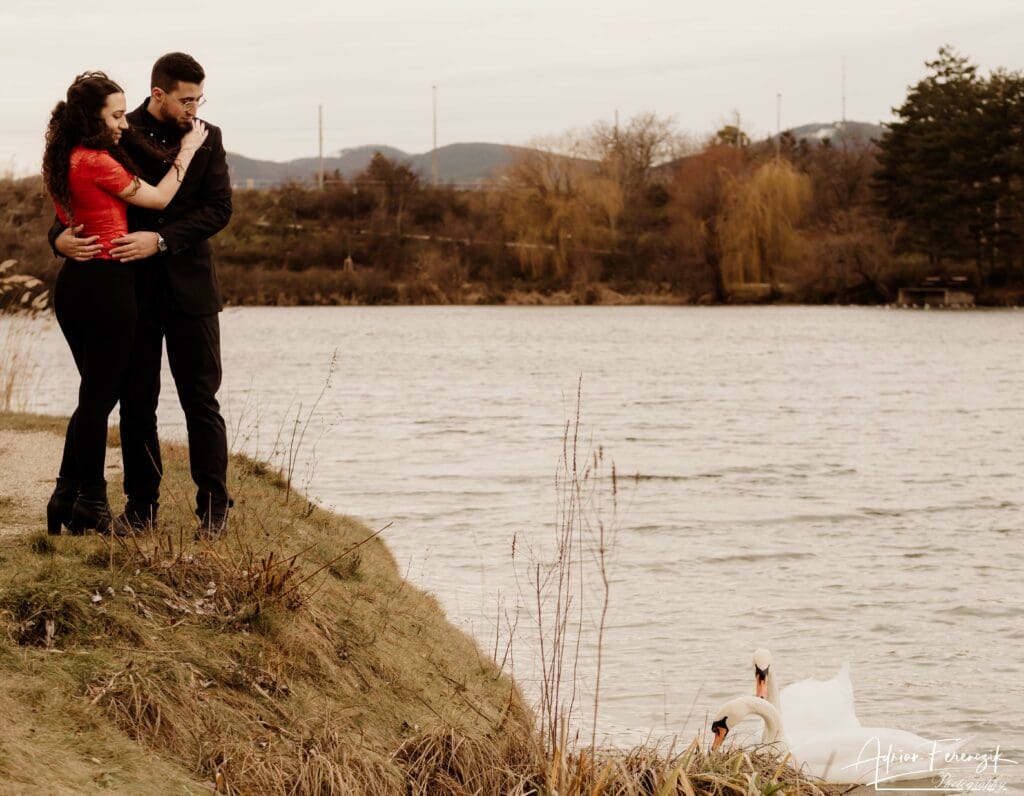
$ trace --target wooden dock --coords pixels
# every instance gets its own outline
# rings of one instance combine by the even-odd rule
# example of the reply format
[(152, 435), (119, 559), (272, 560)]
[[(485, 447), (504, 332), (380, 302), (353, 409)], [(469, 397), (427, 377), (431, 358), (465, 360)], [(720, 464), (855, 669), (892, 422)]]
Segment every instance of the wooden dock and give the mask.
[(901, 307), (933, 307), (954, 308), (975, 307), (975, 296), (969, 289), (969, 279), (965, 276), (955, 276), (948, 279), (937, 277), (929, 277), (924, 280), (925, 284), (917, 286), (898, 288), (897, 305)]

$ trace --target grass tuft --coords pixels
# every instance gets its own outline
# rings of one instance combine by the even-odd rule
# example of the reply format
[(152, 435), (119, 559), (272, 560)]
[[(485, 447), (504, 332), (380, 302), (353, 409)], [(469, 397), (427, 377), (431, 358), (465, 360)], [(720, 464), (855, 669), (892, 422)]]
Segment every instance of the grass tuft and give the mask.
[(57, 581), (44, 579), (9, 587), (0, 597), (0, 618), (4, 618), (9, 638), (21, 646), (52, 647), (57, 642), (91, 626), (91, 618), (80, 595), (68, 594)]
[(539, 758), (526, 755), (517, 755), (511, 758), (505, 745), (493, 738), (467, 735), (451, 727), (440, 726), (417, 734), (408, 740), (396, 751), (394, 758), (405, 774), (407, 793), (417, 796), (442, 793), (454, 796), (469, 796), (482, 793), (493, 794), (523, 793), (528, 784), (534, 782)]
[(30, 541), (30, 548), (33, 553), (42, 556), (50, 556), (54, 554), (57, 549), (48, 534), (42, 533), (32, 534)]

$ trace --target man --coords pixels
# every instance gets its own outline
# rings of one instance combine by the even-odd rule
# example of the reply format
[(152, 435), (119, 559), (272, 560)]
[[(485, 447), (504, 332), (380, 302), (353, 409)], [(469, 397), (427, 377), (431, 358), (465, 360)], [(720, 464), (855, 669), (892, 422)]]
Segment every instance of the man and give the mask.
[[(120, 428), (127, 503), (120, 522), (138, 532), (156, 524), (162, 466), (157, 430), (157, 412), (163, 343), (166, 338), (168, 361), (186, 420), (191, 474), (195, 485), (200, 537), (215, 538), (224, 532), (231, 503), (226, 486), (227, 452), (226, 428), (216, 397), (222, 374), (218, 314), (223, 306), (208, 239), (226, 226), (232, 213), (231, 188), (221, 130), (207, 123), (209, 137), (195, 156), (174, 199), (162, 212), (129, 207), (129, 234), (113, 241), (112, 257), (125, 262), (137, 262), (139, 325), (127, 379), (120, 396)], [(127, 116), (130, 127), (121, 142), (144, 180), (155, 184), (167, 171), (204, 98), (205, 73), (200, 64), (187, 54), (174, 52), (164, 55), (153, 64), (150, 98)], [(75, 237), (80, 228), (67, 229), (55, 224), (50, 238), (57, 252), (77, 260), (87, 260), (97, 253), (96, 239)]]

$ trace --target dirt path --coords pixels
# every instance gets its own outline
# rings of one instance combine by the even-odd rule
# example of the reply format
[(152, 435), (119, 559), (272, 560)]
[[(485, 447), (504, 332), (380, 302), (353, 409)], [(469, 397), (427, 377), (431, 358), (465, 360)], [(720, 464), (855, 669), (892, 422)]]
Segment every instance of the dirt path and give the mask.
[[(0, 430), (0, 536), (45, 529), (45, 505), (52, 491), (63, 448), (63, 438), (50, 432)], [(118, 503), (116, 492), (120, 489), (122, 467), (120, 448), (107, 448), (106, 473), (113, 503)]]

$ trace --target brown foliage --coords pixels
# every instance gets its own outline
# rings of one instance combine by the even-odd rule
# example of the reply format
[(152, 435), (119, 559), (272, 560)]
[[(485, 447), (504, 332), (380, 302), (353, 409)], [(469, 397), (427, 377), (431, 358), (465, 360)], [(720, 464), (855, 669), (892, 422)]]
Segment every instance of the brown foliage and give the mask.
[(703, 151), (682, 161), (673, 174), (668, 187), (670, 198), (669, 213), (673, 238), (683, 259), (698, 264), (710, 283), (717, 299), (724, 300), (725, 292), (720, 267), (719, 224), (725, 209), (730, 187), (745, 167), (746, 156), (743, 150), (732, 146), (712, 145)]
[(727, 287), (748, 284), (768, 284), (774, 286), (784, 271), (799, 267), (806, 251), (804, 236), (799, 232), (797, 226), (812, 198), (811, 181), (784, 159), (776, 158), (763, 164), (746, 179), (733, 180), (729, 186), (725, 212), (721, 220), (719, 241), (721, 250), (723, 280)]
[(61, 261), (53, 255), (47, 241), (47, 232), (54, 218), (54, 206), (43, 190), (41, 177), (21, 179), (0, 179), (0, 261), (11, 259), (17, 260), (20, 272), (48, 281), (55, 275)]
[(872, 202), (871, 187), (872, 175), (878, 167), (875, 146), (869, 141), (845, 138), (839, 142), (810, 148), (798, 164), (811, 178), (814, 200), (808, 219), (812, 225), (831, 225), (836, 219), (837, 214), (847, 213), (858, 208), (869, 208)]
[(561, 285), (572, 282), (575, 248), (594, 249), (613, 243), (615, 225), (622, 208), (623, 199), (615, 184), (597, 174), (593, 163), (578, 157), (579, 149), (577, 142), (565, 140), (542, 145), (524, 152), (503, 174), (505, 190), (504, 222), (512, 237), (522, 271), (533, 279), (551, 278)]

